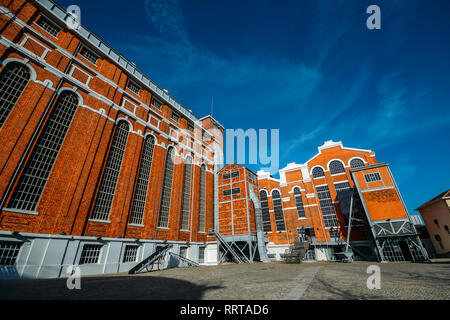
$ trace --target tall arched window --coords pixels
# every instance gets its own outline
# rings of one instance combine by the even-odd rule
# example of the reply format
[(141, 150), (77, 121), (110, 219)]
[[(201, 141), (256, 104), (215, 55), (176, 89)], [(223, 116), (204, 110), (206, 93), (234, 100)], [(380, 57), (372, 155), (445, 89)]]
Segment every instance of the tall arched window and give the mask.
[(6, 65), (0, 74), (0, 129), (1, 129), (8, 116), (14, 107), (19, 98), (24, 90), (30, 78), (30, 73), (29, 69), (22, 64), (17, 62), (13, 62)]
[(154, 148), (155, 140), (152, 136), (148, 136), (145, 140), (144, 143), (139, 170), (134, 197), (129, 223), (134, 224), (142, 224), (143, 220), (145, 205), (146, 201), (151, 168)]
[(274, 211), (274, 215), (276, 227), (277, 232), (278, 231), (284, 231), (285, 229), (284, 219), (280, 194), (278, 190), (273, 190), (272, 193), (272, 199)]
[(161, 199), (159, 219), (158, 226), (167, 228), (169, 225), (169, 218), (171, 198), (173, 177), (175, 151), (173, 147), (170, 147), (167, 152), (165, 168), (163, 184), (162, 195)]
[(324, 171), (321, 167), (314, 167), (312, 171), (312, 174), (314, 178), (323, 177), (325, 176)]
[(204, 164), (201, 166), (200, 177), (200, 196), (199, 217), (199, 232), (205, 232), (205, 226), (206, 206), (206, 167)]
[(350, 161), (350, 166), (351, 168), (355, 168), (364, 167), (364, 163), (361, 159), (355, 158)]
[(190, 157), (187, 157), (185, 163), (184, 181), (183, 194), (182, 216), (181, 217), (181, 229), (184, 230), (189, 230), (189, 218), (190, 208), (191, 186), (192, 163), (192, 159)]
[(296, 187), (294, 189), (294, 194), (297, 208), (298, 214), (298, 218), (305, 218), (305, 213), (302, 199), (301, 192), (300, 188)]
[(123, 157), (126, 147), (128, 136), (130, 129), (128, 122), (124, 121), (119, 121), (116, 129), (114, 135), (110, 150), (99, 189), (92, 216), (93, 219), (100, 220), (108, 220), (121, 168)]
[(331, 174), (345, 173), (344, 165), (339, 161), (335, 160), (331, 162), (330, 161), (329, 168)]
[(37, 205), (54, 164), (71, 123), (77, 108), (79, 102), (76, 94), (69, 91), (62, 91), (45, 124), (34, 148), (27, 162), (16, 187), (9, 205), (10, 208), (32, 211), (36, 210)]
[(263, 190), (260, 191), (260, 196), (262, 213), (262, 217), (263, 231), (266, 232), (271, 232), (271, 222), (269, 212), (267, 193)]

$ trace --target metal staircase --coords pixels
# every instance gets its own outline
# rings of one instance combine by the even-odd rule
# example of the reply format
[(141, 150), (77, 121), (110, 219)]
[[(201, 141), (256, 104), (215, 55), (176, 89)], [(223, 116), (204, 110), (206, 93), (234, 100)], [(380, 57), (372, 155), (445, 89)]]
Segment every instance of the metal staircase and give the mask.
[(310, 243), (308, 242), (295, 242), (295, 243), (291, 245), (289, 249), (287, 249), (285, 253), (280, 255), (284, 263), (300, 263), (304, 260), (307, 259), (307, 253), (310, 248)]
[(200, 264), (196, 262), (181, 256), (175, 253), (171, 252), (169, 252), (169, 256), (170, 255), (185, 263), (189, 267), (199, 267), (200, 265)]
[(128, 272), (130, 274), (136, 274), (140, 272), (146, 268), (148, 272), (150, 267), (160, 258), (164, 256), (173, 246), (172, 244), (167, 244), (167, 245), (159, 247), (157, 247), (156, 251), (151, 255), (139, 263)]
[(218, 241), (219, 241), (219, 245), (223, 246), (226, 250), (225, 249), (224, 255), (228, 252), (230, 252), (234, 259), (239, 263), (249, 263), (251, 262), (248, 258), (240, 249), (240, 248), (235, 245), (236, 251), (233, 247), (234, 242), (230, 245), (219, 233), (212, 229), (211, 228), (208, 232), (210, 236), (215, 236)]

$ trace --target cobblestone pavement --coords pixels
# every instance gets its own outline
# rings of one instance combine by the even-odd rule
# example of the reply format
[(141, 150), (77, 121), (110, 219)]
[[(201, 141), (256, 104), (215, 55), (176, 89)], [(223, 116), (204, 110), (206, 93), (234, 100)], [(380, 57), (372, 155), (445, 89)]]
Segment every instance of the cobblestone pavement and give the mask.
[[(449, 299), (450, 277), (450, 262), (426, 264), (400, 263), (396, 264), (377, 264), (381, 270), (381, 290), (367, 290), (366, 281), (369, 276), (366, 272), (368, 266), (375, 263), (363, 262), (356, 262), (349, 264), (326, 262), (317, 263), (289, 264), (274, 263), (268, 264), (261, 263), (192, 268), (181, 268), (130, 275), (124, 273), (96, 276), (84, 276), (81, 280), (81, 290), (67, 290), (66, 279), (52, 279), (0, 281), (0, 299), (137, 299), (193, 299), (258, 300), (291, 298), (293, 292), (301, 292), (303, 299)], [(306, 290), (297, 290), (302, 283), (306, 283)]]

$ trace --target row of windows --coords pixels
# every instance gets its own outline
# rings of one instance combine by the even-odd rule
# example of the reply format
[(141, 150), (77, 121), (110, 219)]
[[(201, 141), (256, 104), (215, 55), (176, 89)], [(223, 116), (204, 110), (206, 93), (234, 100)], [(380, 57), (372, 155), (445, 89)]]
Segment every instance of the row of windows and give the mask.
[[(36, 24), (40, 27), (45, 31), (50, 34), (54, 37), (57, 37), (58, 34), (62, 29), (46, 17), (42, 16), (37, 20)], [(93, 51), (84, 45), (78, 53), (88, 61), (95, 65), (100, 57)], [(133, 81), (129, 80), (127, 84), (127, 89), (138, 95), (140, 94), (141, 87)], [(163, 103), (157, 99), (153, 97), (151, 104), (153, 106), (159, 110), (161, 110), (161, 106)], [(181, 116), (173, 110), (171, 118), (177, 122)], [(194, 131), (193, 124), (189, 123), (188, 128), (191, 132)]]
[(364, 179), (365, 177), (366, 182), (373, 182), (380, 181), (382, 180), (380, 174), (377, 172), (373, 173), (364, 174)]
[[(51, 171), (53, 167), (80, 101), (75, 93), (68, 91), (63, 91), (59, 96), (49, 116), (17, 182), (8, 205), (9, 208), (30, 211), (35, 211)], [(128, 122), (120, 120), (114, 133), (110, 149), (100, 182), (92, 213), (92, 219), (104, 221), (108, 220), (121, 168), (130, 129)], [(22, 64), (13, 62), (5, 66), (0, 75), (0, 129), (12, 110), (30, 78), (30, 71)], [(129, 223), (136, 224), (142, 224), (154, 147), (154, 138), (150, 136), (144, 141)], [(160, 211), (159, 226), (168, 226), (168, 219), (172, 186), (174, 148), (168, 148), (167, 157)], [(201, 229), (204, 230), (206, 189), (206, 167), (202, 165), (200, 177), (201, 182), (200, 193), (200, 221)], [(182, 219), (184, 227), (189, 214), (190, 179), (190, 164), (186, 164), (185, 192), (185, 209)]]
[[(345, 169), (343, 163), (337, 160), (334, 160), (329, 163), (329, 168), (330, 172), (332, 175), (336, 174), (345, 173)], [(312, 176), (315, 178), (324, 177), (325, 175), (323, 168), (319, 167), (314, 167), (312, 171)], [(364, 163), (361, 159), (355, 158), (350, 161), (350, 167), (352, 168), (356, 168), (363, 167)]]
[[(23, 244), (22, 242), (14, 241), (0, 241), (0, 266), (15, 266), (21, 248)], [(91, 264), (95, 264), (100, 262), (101, 254), (103, 247), (101, 244), (85, 244), (84, 243), (78, 265)], [(137, 262), (140, 245), (126, 245), (122, 259), (122, 263), (133, 262)], [(202, 264), (204, 260), (205, 247), (199, 247), (199, 260)], [(187, 256), (187, 247), (180, 247), (180, 256), (185, 257)]]
[(222, 175), (224, 181), (227, 180), (229, 180), (231, 176), (231, 179), (235, 178), (240, 176), (240, 171), (233, 171), (235, 172), (228, 173), (224, 173), (223, 176)]

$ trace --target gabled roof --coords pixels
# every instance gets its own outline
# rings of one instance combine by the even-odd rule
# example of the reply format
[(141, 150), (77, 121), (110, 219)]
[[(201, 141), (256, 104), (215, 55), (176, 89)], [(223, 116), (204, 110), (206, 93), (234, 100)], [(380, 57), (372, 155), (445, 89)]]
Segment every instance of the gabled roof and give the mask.
[(450, 189), (447, 189), (449, 190), (443, 192), (437, 196), (427, 202), (423, 204), (414, 210), (418, 210), (417, 211), (434, 203), (440, 200), (449, 199), (450, 199)]

